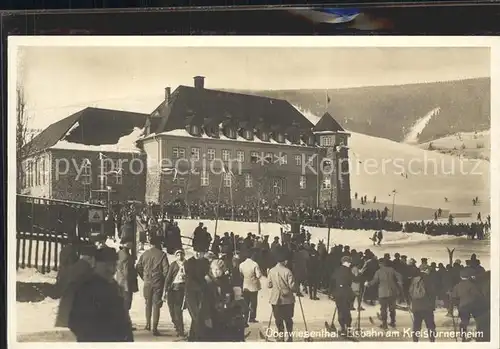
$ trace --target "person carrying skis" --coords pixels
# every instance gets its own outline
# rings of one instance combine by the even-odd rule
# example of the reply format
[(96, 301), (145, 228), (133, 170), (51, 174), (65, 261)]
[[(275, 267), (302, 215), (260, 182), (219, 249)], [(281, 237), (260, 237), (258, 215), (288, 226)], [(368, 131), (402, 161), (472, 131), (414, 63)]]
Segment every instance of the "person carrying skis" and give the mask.
[(474, 272), (472, 268), (463, 268), (460, 272), (460, 281), (452, 290), (450, 296), (453, 304), (458, 306), (460, 321), (460, 325), (459, 325), (462, 342), (468, 341), (467, 334), (467, 330), (471, 316), (474, 318), (478, 328), (482, 320), (481, 315), (484, 313), (489, 312), (488, 306), (489, 300), (485, 296), (482, 290), (472, 279), (474, 275)]
[(413, 312), (413, 342), (419, 342), (419, 336), (422, 326), (422, 321), (424, 321), (429, 333), (430, 342), (435, 342), (436, 328), (434, 319), (435, 301), (437, 293), (432, 279), (430, 273), (430, 268), (423, 264), (420, 268), (420, 273), (411, 280), (409, 291), (409, 298), (412, 314)]
[(402, 290), (403, 285), (402, 276), (391, 267), (391, 261), (381, 258), (379, 261), (380, 268), (376, 272), (372, 280), (365, 282), (365, 287), (370, 287), (378, 284), (378, 292), (381, 314), (382, 323), (380, 327), (383, 329), (387, 329), (387, 312), (389, 309), (390, 321), (390, 326), (394, 328), (396, 325), (396, 302), (398, 295)]

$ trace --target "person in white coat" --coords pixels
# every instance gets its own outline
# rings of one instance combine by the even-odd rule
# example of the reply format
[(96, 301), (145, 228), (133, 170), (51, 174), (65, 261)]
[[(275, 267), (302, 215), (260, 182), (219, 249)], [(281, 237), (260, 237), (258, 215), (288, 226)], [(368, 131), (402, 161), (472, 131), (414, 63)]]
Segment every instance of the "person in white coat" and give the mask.
[(249, 309), (249, 313), (247, 317), (247, 326), (248, 322), (253, 323), (257, 322), (256, 317), (258, 297), (258, 292), (261, 288), (260, 278), (262, 277), (262, 273), (256, 261), (257, 255), (255, 251), (251, 257), (247, 259), (239, 265), (239, 270), (243, 280), (243, 297), (245, 300)]

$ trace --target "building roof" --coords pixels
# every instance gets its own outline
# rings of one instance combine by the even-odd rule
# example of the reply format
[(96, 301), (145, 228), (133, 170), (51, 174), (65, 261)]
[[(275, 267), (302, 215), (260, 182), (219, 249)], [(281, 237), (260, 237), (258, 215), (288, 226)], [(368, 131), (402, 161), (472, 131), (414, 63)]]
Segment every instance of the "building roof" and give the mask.
[(124, 111), (88, 107), (57, 122), (53, 123), (36, 136), (27, 146), (29, 154), (44, 150), (53, 146), (58, 142), (62, 140), (72, 143), (87, 145), (103, 145), (116, 144), (121, 137), (131, 134), (135, 128), (143, 128), (148, 115), (139, 113)]
[(264, 124), (268, 128), (274, 128), (279, 127), (284, 129), (294, 123), (299, 129), (309, 132), (314, 125), (301, 113), (287, 101), (278, 99), (202, 88), (197, 88), (181, 85), (172, 93), (170, 101), (167, 106), (164, 101), (155, 111), (161, 111), (162, 119), (156, 130), (150, 130), (155, 133), (159, 133), (184, 128), (189, 124), (202, 126), (208, 117), (215, 124), (219, 124), (229, 118), (236, 120), (241, 127), (255, 126)]
[(327, 112), (326, 112), (312, 130), (314, 132), (328, 131), (335, 132), (343, 132), (345, 131), (339, 123), (334, 119), (332, 115)]

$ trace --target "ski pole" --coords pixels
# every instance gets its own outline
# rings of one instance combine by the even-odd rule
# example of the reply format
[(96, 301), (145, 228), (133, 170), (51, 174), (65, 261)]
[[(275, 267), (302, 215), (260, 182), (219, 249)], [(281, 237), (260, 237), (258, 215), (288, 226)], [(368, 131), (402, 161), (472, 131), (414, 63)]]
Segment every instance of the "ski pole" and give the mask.
[[(449, 298), (449, 299), (451, 307), (451, 315), (452, 319), (453, 327), (455, 333), (457, 332), (456, 329), (456, 323), (454, 313), (454, 306), (452, 302), (452, 298), (450, 293)], [(458, 339), (456, 335), (454, 337), (456, 342), (458, 342)]]
[[(301, 297), (298, 297), (302, 315), (304, 323), (306, 333), (308, 333), (308, 330), (307, 325), (303, 308), (301, 300)], [(308, 336), (304, 340), (309, 342), (312, 341), (312, 338)]]

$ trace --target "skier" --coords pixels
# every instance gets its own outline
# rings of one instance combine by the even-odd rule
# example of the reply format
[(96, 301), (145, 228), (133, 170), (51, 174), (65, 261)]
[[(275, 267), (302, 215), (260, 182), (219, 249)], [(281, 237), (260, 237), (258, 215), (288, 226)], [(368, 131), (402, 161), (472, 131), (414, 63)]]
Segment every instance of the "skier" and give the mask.
[(383, 233), (381, 229), (377, 234), (377, 245), (380, 246), (383, 239)]
[(467, 342), (467, 330), (471, 316), (475, 319), (478, 329), (481, 329), (481, 322), (483, 319), (482, 315), (485, 313), (489, 313), (488, 305), (489, 301), (484, 295), (482, 290), (478, 285), (474, 283), (472, 279), (474, 275), (473, 269), (469, 268), (463, 268), (460, 272), (460, 277), (461, 281), (452, 289), (450, 297), (451, 297), (453, 304), (458, 306), (460, 321), (460, 331), (462, 338), (462, 342)]
[(341, 266), (336, 271), (334, 276), (335, 288), (334, 294), (338, 315), (338, 321), (341, 328), (340, 333), (343, 337), (351, 334), (350, 330), (352, 322), (351, 309), (355, 295), (352, 289), (352, 284), (354, 277), (351, 271), (351, 266), (352, 260), (350, 256), (343, 256), (341, 259)]
[(435, 342), (436, 327), (434, 319), (435, 301), (437, 294), (432, 278), (430, 276), (430, 268), (426, 265), (422, 265), (420, 268), (420, 274), (412, 279), (409, 290), (409, 295), (411, 306), (411, 310), (413, 314), (413, 341), (418, 343), (419, 339), (418, 333), (420, 333), (422, 326), (422, 321), (425, 322), (429, 334), (430, 342)]
[(379, 259), (380, 269), (377, 270), (372, 280), (365, 282), (365, 287), (370, 287), (378, 284), (378, 293), (381, 310), (381, 317), (382, 323), (380, 327), (383, 329), (387, 329), (387, 312), (389, 309), (390, 321), (390, 327), (396, 327), (396, 300), (399, 294), (402, 290), (403, 284), (401, 275), (394, 270), (390, 265), (390, 260), (383, 259)]

